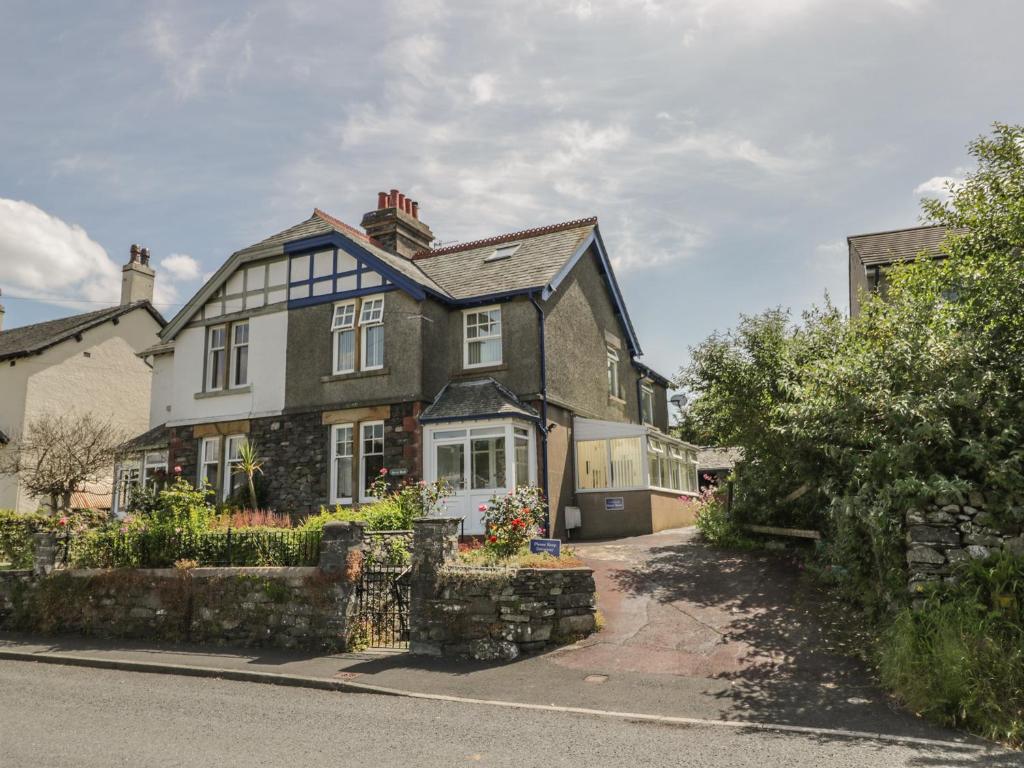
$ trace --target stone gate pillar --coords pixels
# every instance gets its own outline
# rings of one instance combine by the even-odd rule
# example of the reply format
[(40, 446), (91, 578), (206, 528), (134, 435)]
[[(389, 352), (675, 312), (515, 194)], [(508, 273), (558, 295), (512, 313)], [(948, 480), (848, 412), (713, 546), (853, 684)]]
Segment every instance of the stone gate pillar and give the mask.
[(430, 627), (428, 604), (436, 598), (437, 572), (444, 564), (455, 561), (458, 551), (458, 536), (462, 519), (458, 518), (440, 518), (430, 517), (413, 520), (413, 536), (411, 570), (410, 636), (410, 652), (418, 654), (441, 656), (440, 641), (443, 637), (443, 631)]
[(323, 529), (320, 547), (319, 562), (319, 569), (327, 573), (344, 573), (349, 563), (350, 553), (362, 550), (365, 526), (362, 521), (332, 521), (325, 524)]
[(33, 539), (34, 543), (33, 572), (36, 576), (46, 576), (53, 572), (56, 566), (57, 552), (57, 539), (54, 533), (43, 532), (34, 534)]
[(332, 577), (327, 588), (330, 592), (333, 606), (328, 609), (330, 613), (327, 623), (340, 648), (350, 650), (356, 601), (354, 597), (357, 588), (358, 570), (361, 562), (364, 534), (364, 523), (356, 521), (332, 521), (325, 524), (322, 534), (318, 566), (321, 572)]

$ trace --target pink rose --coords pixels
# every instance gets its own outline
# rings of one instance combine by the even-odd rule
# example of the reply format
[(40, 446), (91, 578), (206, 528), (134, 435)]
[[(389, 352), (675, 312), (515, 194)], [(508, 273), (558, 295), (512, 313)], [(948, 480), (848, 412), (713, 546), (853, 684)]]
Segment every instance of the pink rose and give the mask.
[(383, 467), (382, 467), (379, 472), (380, 475), (385, 475), (388, 473), (388, 469)]
[(488, 506), (485, 504), (480, 504), (478, 508), (479, 513), (480, 512), (485, 512), (488, 510)]
[(173, 469), (174, 473), (180, 475), (182, 472), (182, 467), (179, 465), (175, 465)]

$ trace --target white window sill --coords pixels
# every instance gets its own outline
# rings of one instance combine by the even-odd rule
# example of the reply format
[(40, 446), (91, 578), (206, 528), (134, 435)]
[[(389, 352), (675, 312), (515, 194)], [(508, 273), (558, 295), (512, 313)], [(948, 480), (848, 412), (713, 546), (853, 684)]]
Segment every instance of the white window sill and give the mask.
[(325, 383), (377, 376), (384, 376), (390, 373), (390, 368), (379, 368), (367, 369), (343, 373), (337, 373), (320, 377), (320, 382)]
[(609, 394), (608, 398), (609, 402), (620, 406), (624, 406), (627, 404), (625, 400), (621, 398), (611, 394)]
[(252, 390), (252, 384), (242, 387), (213, 390), (194, 393), (194, 399), (201, 399), (250, 393)]

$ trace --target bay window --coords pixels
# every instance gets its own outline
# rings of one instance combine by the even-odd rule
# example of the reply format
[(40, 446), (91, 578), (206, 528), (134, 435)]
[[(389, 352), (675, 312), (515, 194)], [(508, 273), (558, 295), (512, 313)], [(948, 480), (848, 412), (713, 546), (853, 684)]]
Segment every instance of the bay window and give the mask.
[(143, 461), (142, 481), (144, 486), (156, 490), (160, 490), (166, 482), (166, 475), (168, 467), (168, 453), (165, 449), (160, 451), (149, 451), (144, 454)]
[(472, 468), (471, 477), (473, 489), (489, 489), (506, 487), (506, 457), (505, 446), (506, 431), (504, 427), (473, 429), (470, 444)]
[(352, 373), (356, 370), (355, 349), (355, 302), (346, 302), (335, 305), (332, 321), (332, 330), (334, 337), (334, 355), (333, 370), (335, 374)]
[(493, 306), (464, 312), (464, 368), (470, 368), (497, 365), (502, 364), (502, 345), (501, 312), (500, 306)]

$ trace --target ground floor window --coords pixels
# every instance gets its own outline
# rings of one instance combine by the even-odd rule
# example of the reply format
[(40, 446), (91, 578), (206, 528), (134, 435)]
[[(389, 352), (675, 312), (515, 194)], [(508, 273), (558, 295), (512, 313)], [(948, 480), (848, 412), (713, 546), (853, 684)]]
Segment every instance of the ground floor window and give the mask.
[(225, 439), (225, 449), (226, 460), (223, 495), (224, 500), (233, 498), (238, 491), (247, 485), (247, 476), (240, 470), (241, 456), (241, 448), (247, 441), (247, 435), (232, 435)]
[(335, 504), (347, 504), (352, 502), (353, 496), (352, 490), (353, 486), (353, 424), (340, 424), (332, 426), (331, 433), (332, 459), (331, 502)]
[(144, 486), (156, 490), (160, 490), (166, 485), (168, 465), (168, 454), (167, 450), (146, 452), (144, 456), (143, 465), (142, 481)]
[(575, 447), (576, 461), (576, 486), (578, 491), (663, 489), (688, 493), (697, 493), (696, 451), (693, 447), (675, 440), (647, 426), (577, 419)]
[(132, 498), (140, 483), (140, 467), (136, 461), (122, 463), (117, 470), (113, 498), (113, 512), (117, 517), (126, 514)]
[(381, 471), (384, 467), (384, 424), (382, 420), (375, 422), (365, 422), (361, 424), (360, 467), (360, 501), (374, 501), (371, 495), (370, 486), (380, 475)]
[(201, 441), (200, 452), (199, 477), (199, 487), (209, 486), (215, 493), (220, 486), (219, 482), (220, 474), (220, 445), (222, 439), (218, 436), (205, 438)]
[(199, 468), (198, 479), (199, 487), (207, 487), (210, 492), (216, 495), (217, 500), (224, 501), (232, 497), (247, 485), (247, 477), (240, 471), (241, 449), (248, 439), (246, 434), (223, 436), (214, 436), (202, 438), (199, 447)]

